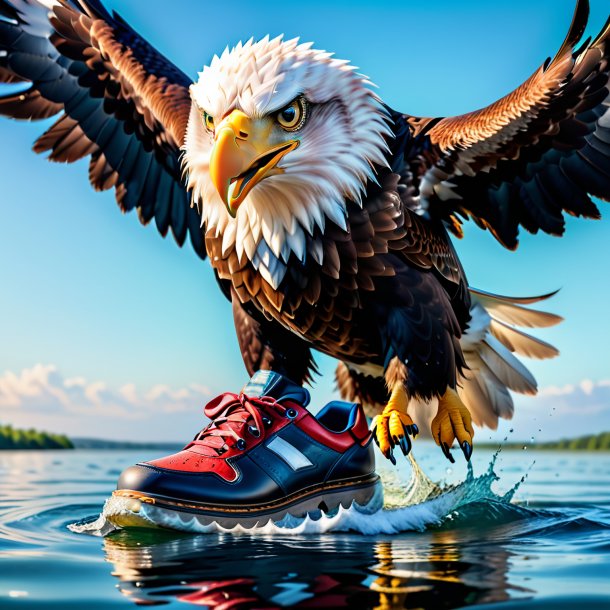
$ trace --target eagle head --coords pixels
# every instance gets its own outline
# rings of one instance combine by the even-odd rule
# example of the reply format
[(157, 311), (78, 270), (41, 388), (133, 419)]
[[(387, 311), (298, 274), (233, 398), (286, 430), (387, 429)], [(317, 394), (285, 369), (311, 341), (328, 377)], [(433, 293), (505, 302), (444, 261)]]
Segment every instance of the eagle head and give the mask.
[(184, 148), (184, 163), (193, 200), (199, 207), (206, 230), (223, 236), (223, 254), (234, 246), (240, 259), (245, 254), (275, 288), (281, 282), (289, 256), (293, 253), (302, 261), (306, 256), (307, 234), (311, 236), (317, 226), (323, 232), (328, 219), (346, 229), (346, 200), (361, 203), (368, 181), (375, 180), (375, 166), (386, 165), (387, 138), (391, 136), (387, 111), (371, 88), (371, 83), (346, 61), (336, 59), (329, 53), (313, 49), (311, 43), (267, 37), (257, 42), (251, 40), (217, 56), (200, 72), (198, 82), (191, 87), (192, 105)]

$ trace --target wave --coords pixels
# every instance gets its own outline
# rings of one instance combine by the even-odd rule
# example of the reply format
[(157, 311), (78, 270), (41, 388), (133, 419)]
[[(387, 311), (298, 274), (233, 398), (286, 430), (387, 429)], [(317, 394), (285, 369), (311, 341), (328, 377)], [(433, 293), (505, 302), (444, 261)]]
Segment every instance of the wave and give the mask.
[[(420, 531), (430, 528), (457, 527), (461, 524), (470, 524), (474, 518), (479, 525), (482, 520), (492, 521), (496, 524), (534, 516), (540, 512), (512, 503), (514, 494), (525, 479), (526, 474), (505, 495), (497, 495), (491, 485), (500, 478), (493, 471), (499, 451), (494, 454), (486, 471), (477, 477), (469, 463), (465, 481), (455, 485), (443, 486), (434, 482), (423, 472), (413, 457), (409, 456), (412, 468), (410, 481), (406, 484), (387, 474), (383, 475), (384, 498), (375, 499), (383, 508), (369, 514), (355, 503), (348, 508), (341, 507), (333, 514), (322, 513), (318, 518), (298, 518), (288, 515), (278, 522), (269, 522), (248, 528), (238, 525), (232, 528), (224, 528), (216, 522), (204, 526), (194, 517), (188, 520), (166, 515), (153, 517), (146, 514), (147, 506), (143, 504), (140, 516), (151, 521), (151, 525), (194, 533), (271, 534), (321, 534), (331, 532), (353, 532), (365, 535), (394, 534), (407, 531)], [(100, 515), (68, 526), (72, 532), (104, 536), (118, 529), (106, 519), (106, 515), (116, 509), (114, 505), (116, 498), (108, 498)]]

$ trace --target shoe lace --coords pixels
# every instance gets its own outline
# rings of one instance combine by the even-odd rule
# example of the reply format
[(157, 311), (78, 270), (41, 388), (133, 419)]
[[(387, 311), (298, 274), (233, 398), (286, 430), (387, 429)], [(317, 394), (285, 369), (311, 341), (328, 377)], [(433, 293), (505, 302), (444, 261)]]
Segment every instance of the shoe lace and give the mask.
[(226, 452), (229, 446), (226, 440), (233, 439), (235, 445), (241, 442), (246, 443), (242, 433), (247, 430), (257, 438), (265, 435), (266, 429), (272, 422), (269, 416), (275, 413), (283, 415), (289, 410), (271, 396), (252, 397), (245, 394), (223, 393), (207, 404), (204, 410), (205, 415), (211, 419), (210, 423), (202, 430), (196, 436), (185, 448), (186, 449), (195, 445), (211, 450), (210, 456), (215, 454), (219, 456)]

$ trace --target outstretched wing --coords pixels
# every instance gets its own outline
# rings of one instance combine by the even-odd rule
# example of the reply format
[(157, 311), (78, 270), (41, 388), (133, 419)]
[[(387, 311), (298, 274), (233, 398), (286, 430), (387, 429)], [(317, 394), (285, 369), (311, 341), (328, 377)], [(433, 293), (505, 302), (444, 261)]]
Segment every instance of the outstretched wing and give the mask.
[(610, 20), (596, 39), (587, 41), (576, 50), (587, 23), (589, 9), (588, 0), (578, 0), (573, 20), (565, 41), (553, 59), (549, 59), (519, 88), (486, 108), (464, 115), (440, 119), (406, 117), (414, 132), (412, 163), (418, 179), (422, 207), (430, 214), (448, 222), (454, 233), (461, 236), (459, 215), (473, 219), (480, 227), (489, 229), (504, 246), (513, 250), (518, 244), (519, 225), (534, 234), (539, 230), (556, 235), (563, 234), (565, 224), (563, 213), (599, 219), (599, 211), (590, 196), (610, 201), (610, 107), (609, 84), (610, 60)]
[(12, 92), (0, 97), (0, 114), (18, 119), (37, 120), (60, 114), (58, 119), (33, 145), (36, 152), (49, 152), (49, 160), (69, 163), (90, 155), (89, 178), (95, 190), (115, 189), (117, 202), (124, 213), (136, 208), (141, 222), (146, 225), (154, 218), (158, 230), (164, 237), (170, 228), (180, 247), (188, 235), (197, 253), (203, 258), (205, 251), (198, 212), (191, 207), (181, 176), (179, 157), (184, 138), (191, 105), (189, 93), (190, 79), (157, 51), (117, 15), (108, 13), (98, 0), (0, 0), (0, 82), (11, 84)]

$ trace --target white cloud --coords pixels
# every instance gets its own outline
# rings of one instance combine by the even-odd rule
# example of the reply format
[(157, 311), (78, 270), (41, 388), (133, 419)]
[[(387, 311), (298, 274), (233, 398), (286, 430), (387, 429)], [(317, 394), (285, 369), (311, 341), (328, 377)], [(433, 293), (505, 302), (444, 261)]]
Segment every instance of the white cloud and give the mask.
[(548, 386), (539, 390), (538, 395), (538, 401), (564, 407), (570, 410), (597, 406), (601, 409), (608, 409), (610, 412), (610, 380), (603, 380), (595, 381), (588, 379), (583, 379), (579, 383), (573, 384), (567, 384), (563, 386)]
[(6, 370), (0, 377), (0, 410), (10, 409), (14, 411), (46, 413), (58, 412), (128, 419), (142, 419), (154, 414), (167, 414), (194, 410), (211, 398), (211, 392), (207, 387), (195, 384), (180, 388), (172, 388), (168, 385), (158, 384), (140, 392), (134, 383), (130, 383), (115, 389), (109, 386), (106, 382), (98, 380), (89, 381), (82, 377), (64, 377), (54, 365), (37, 364), (18, 373)]
[(515, 439), (526, 439), (532, 435), (539, 440), (551, 440), (578, 436), (610, 430), (610, 380), (604, 379), (596, 381), (587, 379), (562, 386), (550, 386), (542, 388), (537, 396), (526, 397), (515, 394), (515, 412), (514, 419), (502, 426), (502, 433), (507, 428), (515, 428)]
[(564, 386), (550, 386), (540, 389), (537, 395), (541, 397), (548, 396), (560, 396), (569, 395), (573, 393), (576, 387), (572, 384), (568, 384)]
[(610, 414), (610, 380), (593, 381), (589, 379), (585, 379), (576, 384), (569, 384), (561, 387), (553, 386), (542, 388), (539, 392), (538, 397), (533, 400), (541, 406), (548, 405), (560, 413), (591, 413)]
[[(212, 388), (195, 383), (182, 387), (174, 387), (161, 383), (142, 388), (132, 382), (116, 387), (103, 380), (90, 380), (76, 374), (64, 375), (56, 366), (38, 364), (16, 373), (9, 371), (0, 374), (0, 421), (23, 427), (34, 427), (70, 435), (131, 440), (144, 440), (183, 441), (192, 437), (205, 421), (202, 408), (217, 391), (236, 390), (240, 388)], [(610, 429), (610, 379), (594, 380), (585, 379), (561, 386), (550, 386), (542, 388), (536, 397), (528, 397), (515, 394), (515, 415), (512, 421), (501, 421), (499, 431), (479, 430), (476, 437), (482, 440), (501, 440), (510, 428), (515, 428), (511, 438), (525, 440), (532, 436), (541, 441), (592, 433)], [(337, 398), (336, 392), (329, 387), (323, 396), (317, 394), (312, 402), (313, 412), (327, 400)]]
[(11, 371), (6, 371), (0, 378), (0, 407), (19, 407), (25, 403), (40, 400), (44, 402), (52, 402), (56, 405), (66, 405), (67, 397), (62, 385), (59, 381), (55, 366), (38, 364), (31, 368), (22, 370), (20, 374), (16, 374)]

